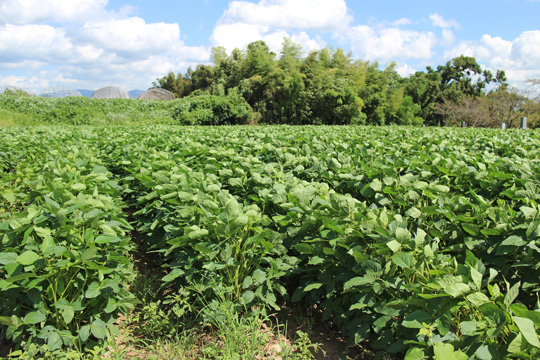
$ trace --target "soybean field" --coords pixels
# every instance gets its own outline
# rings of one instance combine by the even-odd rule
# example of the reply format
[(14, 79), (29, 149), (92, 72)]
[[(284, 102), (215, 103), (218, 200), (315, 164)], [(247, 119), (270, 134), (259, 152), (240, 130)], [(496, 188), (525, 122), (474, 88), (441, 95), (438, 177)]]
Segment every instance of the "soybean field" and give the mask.
[[(169, 126), (93, 127), (0, 127), (0, 337), (11, 343), (13, 354), (31, 358), (57, 357), (69, 351), (85, 355), (118, 333), (117, 320), (120, 315), (128, 318), (148, 304), (133, 289), (137, 257), (151, 257), (155, 265), (160, 300), (153, 303), (158, 314), (176, 327), (185, 327), (195, 321), (208, 322), (226, 302), (239, 317), (271, 316), (287, 305), (318, 310), (322, 319), (343, 332), (350, 344), (365, 348), (378, 359), (534, 359), (540, 357), (540, 213), (540, 132), (521, 130), (392, 127), (264, 126), (198, 127)], [(263, 358), (247, 353), (243, 359)]]

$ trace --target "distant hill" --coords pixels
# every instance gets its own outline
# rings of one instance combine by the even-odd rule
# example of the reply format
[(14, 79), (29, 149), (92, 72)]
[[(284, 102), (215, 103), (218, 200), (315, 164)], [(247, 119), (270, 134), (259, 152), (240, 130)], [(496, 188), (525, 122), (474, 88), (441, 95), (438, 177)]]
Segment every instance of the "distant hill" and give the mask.
[[(77, 89), (83, 96), (91, 98), (94, 92), (94, 90), (81, 89)], [(136, 89), (128, 91), (128, 92), (131, 98), (137, 98), (137, 96), (146, 91)]]
[(91, 98), (94, 91), (93, 90), (77, 89), (77, 91), (81, 93), (81, 95), (88, 97), (90, 97)]
[(132, 90), (128, 91), (129, 94), (131, 98), (136, 98), (142, 93), (146, 91), (142, 90), (134, 89), (136, 90)]

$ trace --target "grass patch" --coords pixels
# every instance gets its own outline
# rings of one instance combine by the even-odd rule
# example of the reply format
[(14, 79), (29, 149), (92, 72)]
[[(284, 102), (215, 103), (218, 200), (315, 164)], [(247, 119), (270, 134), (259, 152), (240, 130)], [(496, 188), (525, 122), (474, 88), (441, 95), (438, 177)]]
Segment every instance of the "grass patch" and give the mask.
[(7, 110), (1, 109), (0, 110), (0, 126), (11, 126), (15, 125), (15, 118), (16, 118), (18, 114), (16, 114)]

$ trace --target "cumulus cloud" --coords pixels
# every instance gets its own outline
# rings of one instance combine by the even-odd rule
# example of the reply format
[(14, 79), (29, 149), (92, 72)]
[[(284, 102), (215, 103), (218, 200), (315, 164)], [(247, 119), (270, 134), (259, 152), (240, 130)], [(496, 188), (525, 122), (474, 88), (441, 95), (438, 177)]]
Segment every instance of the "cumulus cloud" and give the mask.
[(455, 41), (455, 37), (454, 32), (446, 28), (442, 30), (442, 36), (441, 45), (452, 45)]
[(0, 4), (0, 24), (4, 23), (16, 24), (20, 25), (50, 22), (58, 22), (73, 21), (81, 19), (86, 19), (101, 12), (108, 2), (108, 0), (79, 0), (75, 1), (71, 0), (3, 0)]
[[(116, 12), (106, 11), (107, 0), (5, 0), (0, 3), (0, 70), (8, 72), (24, 70), (28, 75), (5, 76), (1, 79), (3, 84), (21, 84), (23, 78), (27, 79), (24, 85), (39, 93), (38, 86), (43, 87), (50, 85), (68, 85), (87, 86), (94, 88), (112, 84), (142, 88), (148, 87), (152, 81), (171, 70), (176, 71), (208, 61), (210, 57), (210, 49), (200, 46), (194, 47), (186, 46), (180, 37), (180, 26), (175, 23), (148, 23), (142, 18), (130, 16), (132, 9), (125, 7)], [(46, 82), (32, 80), (42, 77)]]
[(106, 21), (95, 21), (85, 23), (82, 31), (83, 35), (83, 39), (99, 47), (113, 52), (129, 54), (131, 56), (146, 57), (150, 54), (166, 51), (177, 44), (180, 40), (180, 29), (178, 24), (156, 23), (147, 24), (142, 18), (134, 17), (123, 19), (114, 19)]
[(445, 58), (450, 59), (460, 55), (472, 56), (476, 58), (479, 63), (483, 64), (489, 69), (493, 71), (499, 69), (505, 70), (510, 83), (513, 85), (521, 85), (529, 78), (540, 76), (540, 71), (538, 65), (540, 62), (540, 30), (534, 30), (532, 31), (525, 31), (513, 40), (505, 40), (500, 37), (493, 37), (490, 35), (483, 35), (479, 41), (474, 41), (460, 42), (453, 48), (444, 53)]
[(459, 28), (460, 26), (458, 22), (454, 20), (445, 20), (442, 16), (437, 13), (433, 13), (435, 14), (430, 14), (429, 18), (434, 26), (440, 27), (444, 29), (455, 28)]
[(12, 25), (8, 24), (0, 27), (0, 49), (3, 61), (8, 62), (25, 61), (23, 60), (53, 61), (56, 59), (68, 57), (73, 47), (70, 41), (66, 38), (63, 29), (58, 29), (48, 25)]
[(229, 52), (236, 48), (242, 49), (253, 41), (262, 40), (266, 43), (270, 50), (278, 54), (281, 49), (284, 38), (288, 38), (301, 45), (304, 51), (308, 51), (317, 50), (325, 47), (326, 43), (322, 40), (320, 36), (311, 37), (305, 32), (299, 32), (292, 35), (283, 30), (272, 30), (267, 26), (257, 25), (243, 23), (223, 24), (216, 26), (211, 37), (212, 43), (216, 46), (224, 46)]
[(403, 77), (407, 77), (415, 73), (416, 73), (417, 70), (405, 63), (398, 63), (395, 69), (398, 74)]
[(410, 19), (406, 18), (402, 18), (393, 22), (392, 25), (397, 27), (405, 25), (411, 25), (412, 23), (412, 21)]
[(352, 21), (352, 17), (348, 13), (345, 0), (263, 0), (257, 3), (245, 1), (232, 1), (227, 9), (219, 20), (219, 24), (230, 24), (241, 23), (268, 26), (269, 28), (290, 29), (298, 28), (308, 30), (327, 31), (341, 29)]
[(6, 85), (12, 86), (17, 88), (22, 89), (33, 94), (38, 94), (38, 91), (48, 86), (49, 83), (47, 79), (39, 76), (31, 76), (33, 77), (12, 75), (4, 76), (0, 75), (0, 84), (2, 84), (0, 91), (2, 91)]
[(226, 10), (218, 21), (211, 36), (211, 41), (214, 46), (224, 46), (229, 52), (236, 48), (243, 48), (252, 41), (263, 40), (273, 52), (279, 53), (284, 38), (289, 38), (300, 44), (305, 52), (320, 49), (326, 46), (320, 35), (311, 35), (306, 31), (315, 32), (320, 32), (342, 30), (353, 20), (349, 14), (344, 0), (263, 0), (257, 3), (242, 1), (232, 1)]
[[(128, 6), (113, 11), (106, 9), (109, 0), (0, 0), (0, 81), (2, 85), (11, 83), (41, 87), (49, 85), (38, 79), (47, 79), (51, 85), (71, 85), (79, 87), (95, 88), (107, 85), (117, 85), (127, 88), (143, 88), (169, 71), (181, 71), (210, 60), (210, 48), (203, 46), (189, 46), (184, 43), (180, 27), (177, 23), (149, 22), (140, 17), (132, 16), (135, 10)], [(352, 51), (354, 57), (384, 63), (397, 61), (396, 71), (404, 77), (414, 72), (411, 64), (432, 65), (434, 61), (445, 61), (462, 54), (476, 57), (479, 62), (489, 69), (505, 69), (511, 82), (522, 81), (531, 77), (540, 77), (540, 30), (526, 31), (513, 40), (484, 34), (478, 41), (463, 41), (456, 43), (456, 34), (461, 25), (455, 20), (448, 19), (437, 13), (429, 14), (430, 31), (415, 29), (418, 19), (403, 18), (376, 23), (372, 21), (367, 24), (354, 23), (345, 0), (238, 0), (230, 2), (215, 25), (210, 38), (210, 46), (224, 46), (228, 51), (244, 47), (252, 41), (264, 40), (271, 50), (279, 55), (284, 37), (301, 45), (305, 53), (323, 48), (327, 45), (324, 39), (332, 37), (338, 45)], [(444, 58), (434, 59), (438, 53), (444, 52)]]
[(395, 27), (375, 28), (365, 25), (360, 25), (351, 28), (348, 32), (348, 37), (351, 42), (352, 49), (356, 54), (361, 56), (368, 60), (377, 60), (386, 61), (392, 59), (402, 59), (406, 58), (419, 59), (425, 59), (433, 57), (433, 48), (437, 42), (437, 38), (435, 34), (431, 32), (422, 32)]

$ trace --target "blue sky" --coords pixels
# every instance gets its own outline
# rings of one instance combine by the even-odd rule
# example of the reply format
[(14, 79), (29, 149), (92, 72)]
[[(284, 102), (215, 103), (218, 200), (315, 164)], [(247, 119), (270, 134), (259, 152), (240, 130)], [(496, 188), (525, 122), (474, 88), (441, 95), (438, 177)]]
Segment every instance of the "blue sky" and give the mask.
[(127, 89), (147, 89), (156, 78), (171, 71), (184, 73), (189, 66), (210, 62), (210, 51), (213, 46), (224, 46), (229, 53), (235, 47), (242, 49), (251, 41), (262, 39), (278, 54), (283, 37), (289, 37), (303, 46), (305, 53), (328, 46), (334, 48), (341, 47), (351, 52), (354, 59), (377, 61), (382, 67), (394, 61), (399, 74), (405, 76), (429, 66), (435, 67), (461, 54), (473, 56), (488, 70), (504, 69), (512, 85), (531, 91), (524, 81), (530, 78), (540, 78), (540, 0), (501, 0), (437, 1), (415, 0), (405, 1), (389, 0), (367, 1), (337, 0), (264, 0), (242, 1), (208, 0), (201, 1), (83, 0), (0, 0), (0, 86), (12, 85), (38, 92), (49, 86), (67, 86), (75, 88), (96, 89), (103, 86), (114, 85)]

